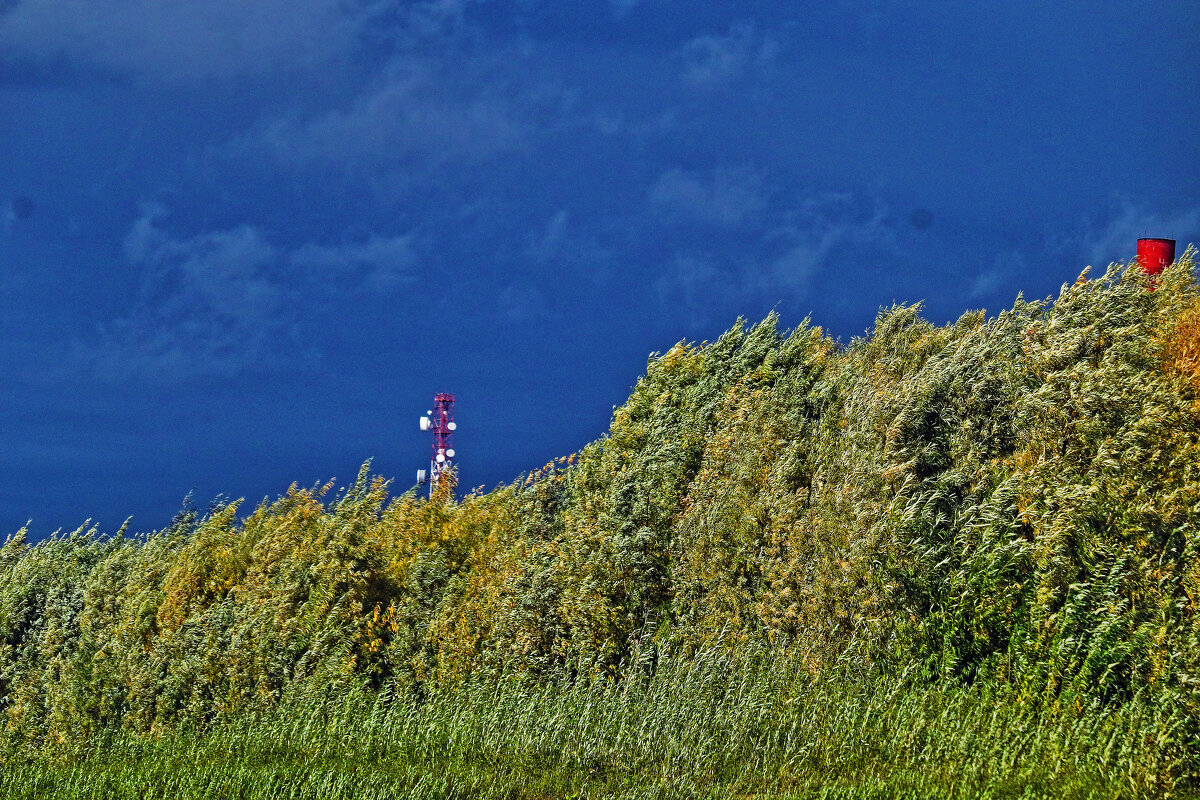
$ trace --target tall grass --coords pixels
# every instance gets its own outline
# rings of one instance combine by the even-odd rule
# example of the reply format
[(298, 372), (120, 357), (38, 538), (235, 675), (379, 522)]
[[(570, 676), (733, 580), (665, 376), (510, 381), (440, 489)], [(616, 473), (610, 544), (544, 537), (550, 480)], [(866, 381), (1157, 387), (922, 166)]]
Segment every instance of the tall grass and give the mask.
[(0, 545), (0, 790), (11, 796), (529, 796), (1129, 797), (1197, 792), (1200, 782), (1200, 296), (1191, 249), (1155, 283), (1121, 266), (1065, 286), (1056, 301), (1018, 302), (992, 319), (974, 311), (943, 327), (921, 320), (917, 306), (882, 310), (871, 335), (842, 347), (808, 324), (781, 333), (774, 318), (654, 357), (605, 435), (575, 454), (487, 494), (389, 497), (387, 482), (363, 468), (352, 485), (327, 498), (334, 484), (291, 490), (246, 512), (237, 502), (182, 513), (167, 530), (141, 537), (80, 531), (29, 545), (20, 531)]
[(830, 671), (815, 679), (782, 652), (750, 660), (711, 650), (692, 658), (662, 658), (651, 676), (620, 681), (597, 676), (569, 681), (502, 673), (426, 694), (352, 691), (339, 698), (294, 695), (273, 710), (237, 715), (205, 729), (180, 727), (155, 738), (111, 731), (32, 758), (9, 751), (0, 770), (0, 796), (11, 798), (281, 798), (557, 798), (561, 797), (1090, 798), (1180, 796), (1178, 753), (1160, 748), (1180, 722), (1170, 710), (1139, 697), (1114, 709), (1103, 705), (1047, 707), (995, 686), (923, 685), (904, 676), (868, 678)]

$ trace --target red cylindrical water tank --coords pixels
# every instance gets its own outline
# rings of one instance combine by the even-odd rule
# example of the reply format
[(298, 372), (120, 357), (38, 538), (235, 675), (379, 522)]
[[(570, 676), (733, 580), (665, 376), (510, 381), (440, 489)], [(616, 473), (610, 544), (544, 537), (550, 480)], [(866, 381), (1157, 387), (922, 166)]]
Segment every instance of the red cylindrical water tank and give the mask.
[(1139, 238), (1137, 242), (1137, 259), (1143, 271), (1150, 276), (1156, 276), (1175, 260), (1176, 241), (1172, 239), (1160, 238)]

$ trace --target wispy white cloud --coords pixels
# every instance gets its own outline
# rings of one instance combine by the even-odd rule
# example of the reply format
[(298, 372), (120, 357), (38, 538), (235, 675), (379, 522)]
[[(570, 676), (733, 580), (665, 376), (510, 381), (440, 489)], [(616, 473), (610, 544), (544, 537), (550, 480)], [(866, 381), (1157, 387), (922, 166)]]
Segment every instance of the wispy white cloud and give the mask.
[(566, 279), (582, 278), (594, 286), (604, 286), (613, 280), (615, 252), (613, 248), (602, 243), (597, 237), (597, 232), (577, 223), (566, 210), (559, 210), (542, 226), (531, 233), (525, 254), (533, 263), (543, 266), (554, 265)]
[(719, 269), (711, 256), (703, 255), (680, 255), (671, 260), (654, 283), (654, 287), (665, 307), (676, 314), (682, 315), (689, 326), (694, 328), (707, 324), (714, 310), (713, 297), (739, 295), (742, 287), (737, 286), (738, 276), (731, 271)]
[(672, 218), (722, 225), (734, 225), (762, 212), (766, 205), (764, 182), (758, 173), (750, 169), (720, 167), (707, 174), (699, 174), (678, 169), (668, 170), (659, 177), (650, 191), (650, 202), (656, 209)]
[(288, 259), (291, 266), (309, 282), (334, 290), (375, 293), (389, 293), (413, 283), (419, 258), (413, 235), (391, 236), (373, 235), (365, 241), (332, 246), (308, 243), (293, 251)]
[(617, 18), (622, 18), (629, 14), (634, 9), (638, 6), (644, 4), (647, 0), (608, 0), (609, 3), (613, 10), (614, 14)]
[(733, 24), (727, 35), (702, 35), (688, 42), (678, 53), (683, 65), (682, 77), (685, 83), (693, 88), (708, 89), (724, 87), (750, 73), (768, 71), (776, 57), (780, 46), (774, 38), (759, 33), (751, 22), (743, 21)]
[(409, 0), (401, 5), (388, 0), (363, 0), (365, 2), (388, 16), (402, 21), (404, 33), (420, 38), (439, 38), (458, 34), (469, 27), (468, 17), (472, 6), (480, 6), (490, 3), (492, 0)]
[(0, 18), (0, 53), (33, 61), (65, 59), (99, 68), (132, 73), (153, 81), (174, 81), (259, 74), (265, 70), (292, 69), (315, 66), (354, 44), (357, 26), (364, 8), (337, 0), (210, 0), (206, 2), (164, 2), (160, 0), (22, 0)]
[(373, 236), (364, 241), (340, 245), (307, 244), (294, 248), (277, 247), (259, 228), (248, 225), (182, 237), (174, 236), (165, 228), (166, 210), (152, 205), (134, 222), (124, 240), (126, 263), (140, 272), (139, 293), (126, 315), (102, 325), (94, 341), (75, 343), (73, 368), (83, 368), (105, 381), (168, 384), (196, 379), (231, 377), (249, 369), (270, 370), (315, 355), (303, 345), (296, 309), (308, 301), (343, 292), (389, 293), (410, 279), (417, 260), (411, 236)]
[(275, 343), (288, 307), (288, 290), (273, 272), (281, 253), (250, 225), (183, 238), (173, 238), (160, 225), (166, 210), (152, 206), (134, 224), (125, 239), (124, 248), (128, 263), (141, 271), (139, 296), (128, 314), (103, 326), (96, 341), (78, 345), (76, 354), (102, 378), (116, 382), (139, 381), (174, 381), (194, 377), (229, 377), (251, 363), (270, 361), (276, 350)]
[(1026, 257), (1018, 251), (1009, 251), (995, 256), (990, 267), (981, 269), (976, 273), (965, 293), (964, 300), (971, 302), (989, 298), (1016, 283), (1020, 276), (1028, 274), (1031, 268)]
[(514, 282), (502, 287), (497, 296), (497, 308), (501, 318), (511, 323), (517, 324), (548, 317), (544, 295), (537, 287), (527, 282)]
[(1078, 238), (1083, 255), (1092, 266), (1105, 267), (1110, 263), (1120, 261), (1127, 262), (1135, 256), (1137, 238), (1162, 237), (1179, 240), (1180, 254), (1186, 243), (1200, 241), (1200, 206), (1178, 208), (1164, 212), (1151, 210), (1127, 201), (1120, 201), (1116, 210), (1107, 223), (1100, 225), (1088, 225)]
[(560, 209), (550, 219), (543, 228), (535, 232), (531, 239), (528, 250), (533, 259), (540, 263), (545, 263), (551, 260), (561, 253), (568, 241), (568, 227), (570, 216), (566, 210)]
[(560, 123), (562, 97), (543, 87), (510, 82), (480, 66), (476, 68), (410, 55), (395, 58), (378, 79), (343, 108), (323, 111), (305, 118), (277, 119), (239, 142), (238, 149), (253, 150), (264, 147), (272, 156), (286, 163), (342, 166), (370, 171), (382, 165), (428, 170), (449, 163), (473, 165), (501, 154), (527, 149), (538, 132)]
[(823, 193), (806, 199), (783, 214), (780, 223), (768, 234), (769, 251), (775, 255), (767, 258), (757, 281), (760, 290), (767, 291), (782, 289), (802, 293), (816, 274), (829, 266), (835, 253), (842, 250), (849, 252), (881, 251), (895, 253), (899, 250), (894, 229), (888, 222), (888, 209), (882, 202), (848, 193)]
[(902, 247), (889, 220), (887, 207), (875, 199), (852, 193), (821, 193), (791, 204), (765, 208), (755, 218), (757, 230), (743, 232), (730, 247), (720, 251), (715, 247), (679, 255), (664, 266), (655, 287), (662, 297), (695, 325), (702, 324), (721, 303), (741, 308), (759, 304), (798, 300), (806, 297), (813, 282), (826, 270), (846, 265), (848, 259), (865, 254), (884, 254), (895, 260), (903, 259)]
[(869, 29), (881, 27), (896, 13), (899, 8), (911, 0), (837, 0), (832, 7), (850, 16), (860, 24)]

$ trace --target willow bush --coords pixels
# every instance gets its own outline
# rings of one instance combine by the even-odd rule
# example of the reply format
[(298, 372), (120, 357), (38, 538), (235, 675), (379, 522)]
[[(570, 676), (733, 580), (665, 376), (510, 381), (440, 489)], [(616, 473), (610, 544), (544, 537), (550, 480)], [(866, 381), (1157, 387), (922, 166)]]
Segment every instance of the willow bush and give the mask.
[(652, 675), (661, 661), (722, 648), (733, 655), (769, 649), (811, 677), (836, 668), (873, 680), (901, 674), (935, 685), (1001, 687), (1046, 712), (1151, 701), (1175, 722), (1160, 747), (1173, 754), (1170, 781), (1196, 781), (1200, 704), (1200, 544), (1200, 303), (1190, 250), (1152, 284), (1139, 271), (1114, 265), (1098, 278), (1083, 275), (1051, 301), (1023, 300), (993, 317), (974, 311), (943, 327), (921, 319), (918, 305), (883, 309), (870, 333), (843, 346), (807, 322), (783, 332), (774, 316), (752, 326), (740, 321), (713, 343), (680, 343), (651, 361), (604, 437), (493, 492), (423, 499), (410, 492), (393, 497), (366, 464), (351, 487), (296, 487), (245, 512), (241, 501), (184, 511), (162, 532), (105, 536), (86, 527), (30, 546), (21, 530), (0, 547), (0, 713), (8, 745), (35, 749), (119, 730), (155, 733), (269, 711), (290, 691), (330, 697), (363, 684), (419, 698), (501, 674), (588, 681)]

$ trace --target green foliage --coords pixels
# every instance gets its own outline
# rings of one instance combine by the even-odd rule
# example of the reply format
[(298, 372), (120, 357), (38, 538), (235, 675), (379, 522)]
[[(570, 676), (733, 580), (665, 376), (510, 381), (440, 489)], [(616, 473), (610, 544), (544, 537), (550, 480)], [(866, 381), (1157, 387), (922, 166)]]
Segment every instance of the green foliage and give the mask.
[(661, 651), (657, 671), (647, 679), (616, 681), (599, 676), (571, 681), (510, 672), (427, 693), (349, 691), (334, 700), (288, 695), (279, 706), (197, 729), (178, 728), (153, 739), (111, 731), (86, 744), (72, 743), (33, 764), (14, 757), (0, 764), (0, 794), (8, 798), (152, 797), (449, 798), (761, 798), (1092, 798), (1196, 795), (1172, 780), (1180, 754), (1157, 746), (1177, 722), (1169, 713), (1138, 697), (1116, 709), (1098, 705), (1048, 712), (1000, 687), (922, 686), (904, 678), (864, 680), (837, 669), (812, 679), (797, 661), (745, 646), (737, 653), (706, 648), (682, 657), (672, 650)]
[[(352, 485), (326, 500), (334, 484), (289, 491), (243, 515), (240, 502), (215, 504), (204, 516), (186, 508), (167, 530), (140, 537), (80, 530), (30, 546), (19, 531), (0, 550), (0, 736), (10, 752), (39, 753), (116, 736), (185, 736), (300, 702), (319, 704), (365, 687), (419, 706), (513, 682), (533, 693), (530, 709), (557, 708), (549, 687), (563, 687), (581, 718), (633, 692), (688, 687), (681, 717), (736, 713), (721, 704), (735, 676), (768, 648), (790, 677), (762, 690), (764, 719), (793, 719), (772, 706), (806, 682), (840, 675), (848, 693), (821, 695), (812, 714), (836, 716), (838, 704), (865, 704), (898, 725), (934, 727), (901, 709), (958, 697), (946, 712), (972, 747), (993, 748), (1001, 720), (1044, 746), (1084, 748), (1098, 777), (1115, 762), (1112, 720), (1120, 718), (1127, 755), (1143, 764), (1123, 778), (1131, 793), (1183, 791), (1200, 779), (1200, 303), (1189, 251), (1151, 287), (1140, 272), (1115, 266), (1094, 281), (1082, 276), (1052, 301), (1018, 302), (993, 318), (974, 311), (941, 328), (922, 319), (916, 306), (882, 309), (870, 334), (843, 347), (807, 323), (783, 332), (774, 316), (753, 326), (740, 322), (713, 343), (680, 343), (651, 361), (605, 435), (582, 450), (486, 494), (393, 497), (366, 464)], [(540, 741), (527, 752), (565, 747), (606, 764), (634, 722), (614, 721), (593, 739)], [(763, 729), (703, 729), (733, 749), (712, 763), (759, 763), (745, 747)], [(709, 746), (691, 739), (628, 767), (643, 776)], [(984, 724), (979, 697), (1021, 709)], [(800, 762), (791, 739), (771, 770)], [(642, 708), (672, 707), (667, 696), (638, 695)], [(1075, 739), (1083, 719), (1106, 749)], [(561, 754), (552, 769), (593, 769)], [(722, 667), (695, 677), (699, 656)], [(1131, 742), (1153, 736), (1153, 756)], [(495, 758), (527, 763), (519, 748)], [(992, 766), (1020, 761), (997, 750)], [(894, 698), (880, 707), (860, 691)], [(872, 728), (885, 750), (892, 735)]]

